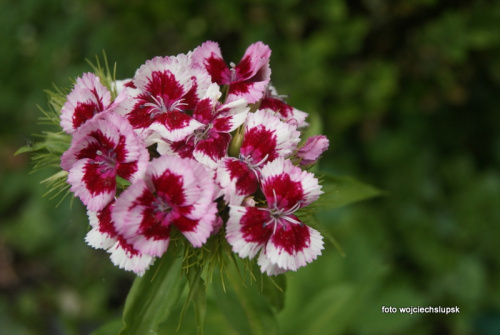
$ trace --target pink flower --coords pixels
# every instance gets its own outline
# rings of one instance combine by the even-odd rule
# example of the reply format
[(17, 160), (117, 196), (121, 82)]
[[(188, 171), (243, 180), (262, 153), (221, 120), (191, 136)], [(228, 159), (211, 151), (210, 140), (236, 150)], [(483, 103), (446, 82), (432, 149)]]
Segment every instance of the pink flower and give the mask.
[(269, 47), (261, 42), (254, 43), (248, 47), (241, 61), (236, 65), (232, 63), (229, 69), (222, 57), (219, 45), (216, 42), (208, 41), (193, 51), (193, 61), (205, 68), (212, 78), (212, 81), (220, 85), (229, 85), (229, 90), (226, 102), (230, 102), (242, 98), (246, 99), (250, 104), (259, 101), (263, 95), (270, 78), (271, 71), (269, 65), (269, 60), (271, 53)]
[(316, 200), (322, 192), (317, 180), (312, 173), (306, 172), (295, 166), (288, 160), (280, 158), (266, 164), (261, 171), (261, 188), (267, 202), (267, 207), (247, 207), (230, 205), (230, 215), (227, 223), (226, 232), (227, 241), (231, 244), (233, 250), (241, 257), (253, 258), (260, 252), (258, 260), (261, 270), (269, 275), (275, 275), (290, 270), (294, 271), (317, 258), (323, 248), (322, 237), (319, 232), (301, 222), (294, 212)]
[(249, 114), (245, 125), (245, 135), (240, 150), (239, 158), (227, 157), (222, 159), (217, 170), (217, 179), (224, 191), (225, 200), (231, 204), (239, 205), (245, 197), (254, 193), (258, 188), (259, 169), (267, 162), (270, 162), (279, 157), (288, 157), (296, 148), (300, 134), (293, 125), (282, 122), (271, 110), (258, 110), (257, 112)]
[(297, 151), (296, 156), (300, 158), (300, 165), (307, 165), (315, 163), (319, 158), (321, 154), (327, 150), (329, 145), (329, 141), (326, 136), (322, 135), (317, 135), (311, 137), (307, 139), (306, 143)]
[(122, 193), (117, 200), (112, 213), (112, 217), (117, 231), (132, 248), (145, 255), (160, 257), (167, 249), (169, 243), (172, 226), (176, 227), (189, 241), (193, 246), (198, 247), (205, 243), (213, 228), (217, 210), (216, 204), (213, 200), (214, 192), (213, 176), (202, 165), (193, 160), (170, 156), (164, 156), (152, 160), (148, 167), (145, 178), (135, 182)]
[(276, 89), (271, 85), (269, 85), (266, 90), (265, 94), (261, 101), (260, 106), (261, 109), (269, 109), (277, 113), (281, 120), (285, 122), (296, 124), (298, 128), (306, 128), (309, 124), (304, 120), (307, 118), (308, 114), (293, 107), (287, 104), (285, 100), (285, 96), (278, 95)]
[(164, 138), (170, 141), (181, 141), (196, 130), (204, 125), (192, 118), (186, 111), (192, 111), (203, 96), (211, 83), (210, 76), (203, 70), (193, 65), (190, 56), (181, 54), (175, 57), (156, 57), (148, 61), (139, 68), (133, 80), (133, 88), (128, 91), (131, 96), (128, 103), (123, 105), (119, 112), (124, 115), (145, 140), (154, 132), (157, 132)]
[(82, 125), (74, 135), (71, 146), (61, 157), (61, 167), (69, 172), (67, 181), (71, 185), (71, 189), (91, 211), (98, 211), (104, 208), (114, 197), (116, 190), (116, 180), (117, 176), (132, 182), (144, 175), (149, 155), (141, 139), (137, 137), (128, 121), (116, 113), (106, 112)]
[(76, 84), (73, 89), (67, 97), (67, 100), (61, 111), (61, 126), (66, 133), (70, 134), (74, 134), (79, 127), (99, 113), (113, 110), (126, 96), (121, 94), (111, 105), (111, 95), (107, 88), (102, 85), (99, 78), (92, 73), (86, 73), (81, 77), (77, 78)]

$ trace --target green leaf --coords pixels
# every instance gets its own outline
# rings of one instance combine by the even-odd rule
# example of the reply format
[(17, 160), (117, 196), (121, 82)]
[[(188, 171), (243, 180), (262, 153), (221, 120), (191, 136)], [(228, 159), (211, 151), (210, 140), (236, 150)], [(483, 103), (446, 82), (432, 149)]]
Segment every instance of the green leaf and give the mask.
[(384, 194), (384, 192), (374, 187), (356, 180), (350, 177), (339, 177), (327, 175), (323, 175), (321, 178), (323, 187), (324, 194), (321, 195), (319, 200), (315, 204), (317, 209), (335, 209), (356, 202), (379, 196)]
[(212, 287), (216, 296), (215, 301), (220, 310), (227, 320), (230, 325), (241, 335), (267, 335), (278, 334), (278, 327), (275, 313), (261, 291), (258, 283), (255, 282), (246, 286), (234, 265), (227, 268), (227, 277), (224, 278), (224, 286), (222, 283), (222, 275), (213, 277), (214, 281)]
[(113, 335), (118, 333), (123, 325), (121, 320), (117, 319), (109, 322), (103, 325), (96, 330), (91, 333), (91, 335)]
[(203, 326), (206, 313), (206, 291), (205, 282), (201, 276), (204, 268), (197, 265), (195, 265), (188, 269), (188, 274), (187, 274), (189, 286), (189, 293), (182, 310), (180, 318), (179, 326), (177, 330), (179, 330), (181, 325), (182, 320), (189, 304), (192, 302), (194, 307), (196, 324), (197, 334), (202, 335), (203, 333)]
[(271, 277), (260, 273), (261, 278), (262, 282), (262, 293), (263, 295), (277, 312), (281, 311), (284, 307), (286, 284), (286, 276), (283, 274), (276, 276)]
[(176, 249), (172, 244), (169, 249), (161, 259), (157, 260), (155, 265), (146, 272), (143, 277), (136, 278), (128, 295), (125, 304), (123, 319), (124, 326), (119, 334), (158, 334), (158, 325), (167, 318), (178, 301), (186, 283), (186, 279), (181, 273), (182, 261), (182, 257), (177, 255)]

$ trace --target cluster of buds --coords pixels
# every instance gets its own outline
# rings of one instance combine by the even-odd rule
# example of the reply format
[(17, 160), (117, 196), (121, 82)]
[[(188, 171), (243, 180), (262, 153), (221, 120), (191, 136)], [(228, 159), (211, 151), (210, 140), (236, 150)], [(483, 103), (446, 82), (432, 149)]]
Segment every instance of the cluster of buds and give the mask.
[(296, 270), (317, 258), (323, 248), (323, 239), (318, 231), (301, 222), (295, 212), (317, 200), (322, 192), (317, 178), (305, 169), (315, 163), (328, 146), (327, 137), (320, 135), (301, 141), (301, 131), (307, 126), (306, 113), (291, 107), (270, 83), (270, 47), (260, 42), (250, 45), (239, 63), (226, 66), (217, 43), (208, 41), (187, 54), (152, 58), (139, 68), (132, 79), (112, 82), (112, 87), (105, 87), (97, 75), (87, 72), (77, 79), (61, 111), (61, 126), (72, 138), (70, 148), (61, 156), (61, 167), (66, 171), (71, 190), (86, 206), (91, 228), (86, 237), (87, 243), (93, 247), (108, 250), (113, 264), (142, 275), (155, 260), (167, 251), (174, 228), (194, 247), (202, 247), (211, 235), (224, 234), (233, 251), (243, 258), (256, 258), (261, 270), (269, 275), (276, 275), (289, 270)]

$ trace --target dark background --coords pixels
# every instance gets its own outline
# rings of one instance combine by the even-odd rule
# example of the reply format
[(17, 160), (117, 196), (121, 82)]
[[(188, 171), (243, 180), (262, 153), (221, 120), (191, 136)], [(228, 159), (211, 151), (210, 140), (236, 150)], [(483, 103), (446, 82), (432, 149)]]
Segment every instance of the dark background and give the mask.
[[(13, 156), (14, 152), (45, 129), (36, 123), (40, 113), (36, 105), (47, 107), (44, 89), (71, 86), (71, 80), (92, 68), (85, 61), (105, 52), (110, 63), (117, 62), (117, 78), (128, 78), (149, 58), (188, 52), (208, 39), (219, 42), (226, 62), (238, 62), (248, 45), (259, 40), (271, 46), (272, 81), (281, 94), (287, 94), (291, 105), (312, 115), (332, 143), (320, 164), (319, 171), (351, 176), (389, 192), (387, 196), (317, 215), (346, 252), (345, 258), (330, 244), (318, 261), (290, 275), (285, 309), (279, 314), (281, 334), (500, 334), (500, 170), (500, 1), (373, 0), (289, 0), (231, 1), (47, 0), (3, 0), (0, 6), (0, 334), (87, 334), (100, 325), (120, 316), (133, 276), (114, 267), (104, 252), (90, 249), (83, 240), (88, 227), (84, 209), (78, 200), (71, 202), (41, 196), (48, 190), (38, 183), (55, 171), (31, 173), (30, 155)], [(461, 314), (382, 314), (381, 306), (458, 306)], [(237, 334), (209, 302), (206, 334)], [(179, 332), (192, 335), (195, 328), (188, 315)], [(177, 328), (176, 324), (164, 326), (166, 330)]]

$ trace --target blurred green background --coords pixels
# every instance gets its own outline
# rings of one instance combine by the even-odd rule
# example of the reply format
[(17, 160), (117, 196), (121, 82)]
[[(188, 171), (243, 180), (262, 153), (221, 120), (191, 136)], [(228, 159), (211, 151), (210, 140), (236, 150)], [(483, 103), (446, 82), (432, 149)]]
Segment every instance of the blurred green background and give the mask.
[[(220, 42), (225, 61), (238, 62), (248, 45), (260, 39), (271, 47), (272, 80), (280, 93), (289, 95), (289, 103), (317, 118), (332, 143), (318, 170), (340, 175), (349, 175), (387, 191), (389, 195), (334, 211), (318, 213), (319, 219), (339, 242), (347, 256), (343, 258), (333, 245), (327, 245), (323, 257), (289, 277), (286, 307), (279, 315), (281, 334), (500, 334), (500, 2), (496, 1), (408, 0), (272, 0), (241, 1), (39, 0), (3, 0), (0, 5), (0, 334), (87, 334), (118, 316), (134, 276), (114, 267), (104, 252), (92, 250), (83, 240), (88, 227), (83, 205), (67, 200), (56, 208), (57, 200), (41, 196), (46, 190), (39, 182), (53, 171), (31, 173), (30, 155), (13, 156), (15, 151), (42, 130), (36, 105), (47, 106), (43, 89), (69, 86), (72, 79), (91, 69), (84, 59), (94, 60), (104, 49), (111, 64), (117, 61), (117, 78), (132, 77), (136, 69), (150, 57), (188, 52), (208, 39)], [(383, 314), (381, 306), (458, 306), (461, 314)], [(238, 334), (219, 314), (212, 298), (208, 305), (206, 334)], [(178, 333), (191, 335), (196, 329), (188, 314)], [(177, 326), (177, 322), (164, 326), (172, 332)]]

